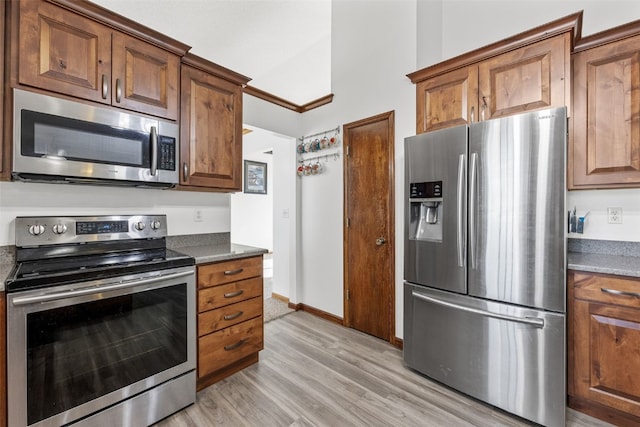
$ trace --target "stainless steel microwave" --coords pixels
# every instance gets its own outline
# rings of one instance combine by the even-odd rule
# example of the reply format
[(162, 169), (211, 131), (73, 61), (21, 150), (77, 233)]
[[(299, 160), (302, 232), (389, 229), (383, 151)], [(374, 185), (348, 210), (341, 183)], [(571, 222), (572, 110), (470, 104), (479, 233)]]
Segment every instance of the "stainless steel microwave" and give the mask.
[(179, 148), (179, 124), (164, 120), (106, 107), (95, 106), (18, 89), (14, 89), (13, 167), (12, 172), (14, 179), (25, 181), (98, 184), (162, 188), (171, 188), (179, 182), (178, 162)]

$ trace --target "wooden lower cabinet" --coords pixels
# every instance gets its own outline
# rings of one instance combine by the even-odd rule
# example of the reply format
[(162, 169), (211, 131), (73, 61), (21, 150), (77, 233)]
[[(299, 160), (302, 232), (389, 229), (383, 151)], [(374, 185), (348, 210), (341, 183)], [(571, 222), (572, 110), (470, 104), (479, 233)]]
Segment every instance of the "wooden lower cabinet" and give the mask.
[(201, 265), (197, 268), (198, 295), (197, 300), (198, 311), (197, 318), (198, 340), (197, 389), (200, 390), (258, 361), (258, 352), (263, 349), (263, 297), (262, 256), (246, 258)]
[(619, 426), (636, 426), (640, 424), (640, 278), (634, 278), (570, 271), (568, 277), (569, 302), (568, 309), (568, 387), (570, 407)]

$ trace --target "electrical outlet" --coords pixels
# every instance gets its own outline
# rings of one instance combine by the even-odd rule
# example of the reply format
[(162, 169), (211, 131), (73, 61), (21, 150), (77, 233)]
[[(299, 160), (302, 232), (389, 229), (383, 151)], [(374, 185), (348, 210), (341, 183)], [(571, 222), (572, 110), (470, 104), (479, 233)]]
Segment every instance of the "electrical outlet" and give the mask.
[(202, 217), (202, 211), (200, 210), (195, 210), (194, 213), (194, 221), (197, 222), (202, 222), (203, 218)]
[(610, 207), (608, 208), (607, 209), (607, 222), (610, 224), (622, 224), (622, 208), (616, 208)]

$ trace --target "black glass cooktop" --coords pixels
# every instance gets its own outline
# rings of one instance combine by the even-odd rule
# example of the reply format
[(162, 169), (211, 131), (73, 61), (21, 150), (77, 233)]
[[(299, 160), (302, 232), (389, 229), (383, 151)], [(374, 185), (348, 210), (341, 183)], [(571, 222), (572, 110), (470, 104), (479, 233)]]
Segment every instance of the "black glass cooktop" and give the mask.
[(33, 289), (71, 283), (76, 283), (125, 275), (148, 272), (193, 265), (195, 264), (194, 258), (169, 249), (160, 248), (137, 250), (74, 256), (53, 257), (49, 258), (22, 261), (17, 263), (5, 286), (7, 292), (29, 289)]

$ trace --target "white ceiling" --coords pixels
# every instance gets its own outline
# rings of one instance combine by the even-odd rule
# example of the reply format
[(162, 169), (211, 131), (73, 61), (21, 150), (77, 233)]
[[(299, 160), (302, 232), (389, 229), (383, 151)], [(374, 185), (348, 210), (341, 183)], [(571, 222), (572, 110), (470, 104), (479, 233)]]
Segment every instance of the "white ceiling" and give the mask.
[(330, 69), (331, 49), (331, 0), (92, 0), (93, 2), (191, 46), (191, 52), (251, 78), (250, 85), (297, 104), (301, 105), (331, 93)]

